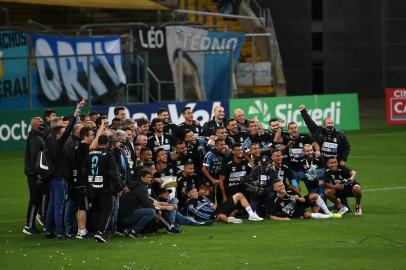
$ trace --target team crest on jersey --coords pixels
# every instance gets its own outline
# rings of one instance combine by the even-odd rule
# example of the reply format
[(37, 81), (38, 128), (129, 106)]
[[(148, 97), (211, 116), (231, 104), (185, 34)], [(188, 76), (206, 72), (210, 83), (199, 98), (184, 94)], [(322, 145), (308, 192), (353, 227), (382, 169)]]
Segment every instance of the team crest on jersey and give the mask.
[(168, 143), (168, 139), (165, 139), (165, 143)]
[(236, 171), (236, 167), (232, 167), (232, 172), (235, 172)]
[(303, 147), (303, 143), (300, 142), (299, 145), (299, 147)]
[(195, 131), (198, 132), (198, 128), (196, 127)]
[(172, 174), (173, 174), (173, 170), (174, 169), (170, 168), (169, 173)]
[(337, 142), (337, 138), (333, 138), (333, 142), (337, 143), (335, 142)]
[(245, 170), (246, 169), (244, 164), (242, 167), (242, 170)]

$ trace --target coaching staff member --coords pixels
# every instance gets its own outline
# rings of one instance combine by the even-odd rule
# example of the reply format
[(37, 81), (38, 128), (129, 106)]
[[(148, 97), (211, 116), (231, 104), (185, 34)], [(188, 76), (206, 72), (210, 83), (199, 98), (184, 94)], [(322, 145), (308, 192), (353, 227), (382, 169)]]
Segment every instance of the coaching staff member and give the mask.
[(25, 155), (25, 167), (24, 171), (27, 177), (28, 184), (29, 190), (29, 200), (27, 210), (26, 219), (26, 223), (22, 233), (29, 235), (31, 235), (39, 232), (38, 231), (35, 225), (35, 220), (40, 204), (41, 204), (42, 196), (45, 192), (44, 179), (41, 179), (36, 170), (35, 165), (37, 157), (40, 151), (44, 150), (45, 146), (45, 142), (43, 138), (43, 131), (45, 127), (45, 124), (41, 118), (42, 117), (33, 117), (31, 120), (31, 130), (28, 136), (27, 141)]

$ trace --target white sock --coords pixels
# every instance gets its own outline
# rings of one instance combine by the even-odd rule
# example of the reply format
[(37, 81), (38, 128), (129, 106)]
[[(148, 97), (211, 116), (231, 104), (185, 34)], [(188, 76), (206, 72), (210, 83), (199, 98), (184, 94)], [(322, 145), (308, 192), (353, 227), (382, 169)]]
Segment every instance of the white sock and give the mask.
[(250, 216), (254, 215), (254, 213), (251, 207), (249, 206), (245, 208), (245, 209), (249, 215)]
[(78, 230), (78, 234), (82, 236), (87, 234), (87, 230), (85, 229), (83, 230)]
[(327, 207), (325, 203), (321, 197), (319, 195), (316, 201), (316, 205), (317, 205), (322, 209), (325, 214), (330, 214), (330, 212)]
[(316, 213), (312, 213), (311, 216), (312, 219), (320, 219), (331, 218), (332, 216), (326, 214)]

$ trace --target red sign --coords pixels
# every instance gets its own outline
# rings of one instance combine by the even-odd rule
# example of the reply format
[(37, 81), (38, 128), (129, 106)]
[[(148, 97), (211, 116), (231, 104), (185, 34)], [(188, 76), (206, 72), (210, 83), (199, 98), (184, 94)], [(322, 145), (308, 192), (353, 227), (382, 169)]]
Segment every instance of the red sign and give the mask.
[(406, 125), (406, 88), (389, 88), (391, 89), (386, 89), (386, 105), (387, 123), (388, 125), (393, 124), (402, 124)]

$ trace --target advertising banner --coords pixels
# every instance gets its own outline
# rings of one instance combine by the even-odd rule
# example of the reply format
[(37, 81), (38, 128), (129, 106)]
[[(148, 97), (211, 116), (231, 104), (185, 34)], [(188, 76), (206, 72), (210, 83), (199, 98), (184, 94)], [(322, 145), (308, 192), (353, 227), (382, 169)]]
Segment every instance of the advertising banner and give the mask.
[(386, 90), (386, 104), (387, 124), (390, 125), (406, 125), (406, 88), (391, 88)]
[[(2, 116), (0, 119), (0, 150), (20, 149), (24, 149), (26, 145), (26, 141), (28, 134), (31, 129), (30, 125), (31, 117), (38, 116), (42, 117), (45, 109), (26, 109), (24, 110), (14, 110), (0, 111)], [(69, 116), (74, 114), (75, 107), (59, 107), (53, 108), (57, 113), (57, 117)], [(82, 111), (86, 112), (86, 108)]]
[[(201, 125), (208, 121), (212, 119), (214, 115), (214, 108), (217, 106), (223, 106), (226, 114), (225, 117), (228, 118), (228, 101), (201, 101), (197, 102), (190, 102), (168, 103), (135, 104), (133, 105), (119, 105), (125, 107), (127, 111), (127, 116), (134, 119), (146, 118), (150, 121), (157, 116), (156, 111), (161, 108), (165, 108), (168, 109), (171, 121), (175, 124), (181, 124), (184, 120), (182, 113), (182, 109), (185, 107), (191, 107), (194, 113), (194, 119), (199, 121)], [(117, 106), (93, 106), (91, 111), (99, 111), (103, 112), (108, 113), (108, 118), (110, 122), (114, 117), (114, 108)]]
[(29, 86), (28, 45), (28, 38), (27, 33), (23, 32), (3, 31), (5, 32), (0, 31), (0, 104), (1, 108), (27, 108), (29, 105)]
[[(148, 61), (149, 67), (152, 71), (159, 81), (164, 81), (169, 82), (173, 81), (171, 69), (167, 52), (166, 35), (166, 27), (141, 27), (133, 30), (134, 42), (136, 49), (143, 51), (148, 51)], [(173, 84), (162, 84), (161, 95), (161, 100), (175, 100), (175, 89)], [(155, 89), (150, 89), (151, 94), (157, 97), (158, 93), (153, 91)], [(151, 86), (155, 84), (152, 82)]]
[(166, 29), (166, 37), (167, 51), (174, 81), (177, 88), (179, 88), (179, 80), (182, 73), (183, 81), (183, 90), (185, 100), (216, 100), (229, 98), (231, 82), (231, 68), (230, 62), (231, 56), (234, 64), (236, 64), (245, 38), (243, 34), (216, 32), (187, 27), (173, 26), (168, 26)]
[(359, 115), (358, 98), (357, 94), (338, 94), (336, 95), (322, 95), (300, 96), (278, 97), (260, 98), (238, 99), (230, 100), (230, 115), (233, 115), (234, 110), (238, 108), (243, 109), (245, 113), (245, 117), (249, 119), (255, 117), (259, 120), (263, 128), (269, 128), (269, 120), (272, 118), (285, 119), (287, 123), (292, 122), (296, 122), (301, 132), (308, 132), (303, 120), (298, 109), (301, 104), (305, 105), (307, 110), (314, 121), (319, 125), (323, 125), (323, 119), (328, 116), (334, 119), (336, 128), (341, 131), (350, 130), (357, 130), (360, 128), (359, 121)]
[(114, 91), (126, 83), (126, 78), (123, 69), (123, 58), (121, 54), (120, 36), (103, 37), (81, 38), (70, 38), (55, 36), (32, 34), (32, 40), (34, 55), (36, 58), (36, 69), (33, 73), (33, 88), (34, 106), (42, 106), (70, 104), (76, 102), (82, 97), (88, 98), (88, 90), (89, 84), (91, 89), (91, 95), (94, 102), (99, 97), (104, 97), (109, 94), (114, 96)]

